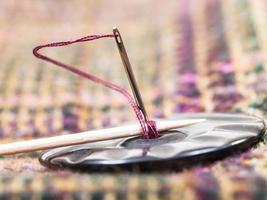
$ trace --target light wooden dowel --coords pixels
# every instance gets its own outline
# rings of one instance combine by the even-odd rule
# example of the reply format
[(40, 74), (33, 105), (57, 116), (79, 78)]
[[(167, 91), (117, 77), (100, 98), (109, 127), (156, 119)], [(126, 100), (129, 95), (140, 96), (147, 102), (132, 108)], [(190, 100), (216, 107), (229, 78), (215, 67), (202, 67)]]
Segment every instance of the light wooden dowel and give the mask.
[[(0, 145), (0, 155), (8, 155), (12, 154), (30, 152), (39, 150), (43, 150), (58, 147), (69, 146), (79, 144), (115, 139), (128, 137), (141, 135), (141, 129), (139, 124), (134, 124), (132, 125), (122, 126), (118, 127), (88, 131), (79, 133), (58, 136), (29, 140), (5, 144)], [(206, 119), (193, 119), (191, 120), (161, 120), (157, 121), (157, 128), (160, 132), (172, 129), (190, 125), (202, 122)]]

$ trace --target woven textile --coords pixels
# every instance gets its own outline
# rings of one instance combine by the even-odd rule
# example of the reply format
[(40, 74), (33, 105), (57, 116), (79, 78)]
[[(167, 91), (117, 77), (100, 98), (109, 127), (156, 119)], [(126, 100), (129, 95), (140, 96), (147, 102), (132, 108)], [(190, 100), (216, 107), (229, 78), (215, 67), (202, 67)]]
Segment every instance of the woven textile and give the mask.
[[(135, 120), (134, 113), (121, 96), (102, 87), (33, 57), (31, 52), (34, 47), (43, 43), (73, 39), (92, 34), (112, 34), (112, 26), (118, 26), (121, 32), (145, 102), (149, 115), (155, 117), (168, 117), (181, 112), (241, 112), (258, 116), (267, 119), (267, 2), (262, 0), (192, 0), (146, 1), (139, 0), (131, 1), (91, 1), (83, 0), (71, 1), (11, 0), (0, 2), (0, 133), (1, 143), (26, 139), (65, 134), (98, 128), (114, 126), (127, 121)], [(267, 147), (262, 141), (258, 146), (240, 154), (206, 165), (201, 165), (178, 172), (171, 168), (169, 173), (140, 174), (136, 173), (130, 175), (124, 172), (117, 174), (92, 174), (67, 171), (52, 171), (41, 166), (38, 161), (39, 152), (20, 155), (0, 157), (0, 199), (115, 199), (189, 199), (267, 199)], [(129, 90), (128, 82), (116, 48), (115, 40), (109, 39), (63, 48), (47, 50), (47, 54), (88, 71), (125, 87)]]

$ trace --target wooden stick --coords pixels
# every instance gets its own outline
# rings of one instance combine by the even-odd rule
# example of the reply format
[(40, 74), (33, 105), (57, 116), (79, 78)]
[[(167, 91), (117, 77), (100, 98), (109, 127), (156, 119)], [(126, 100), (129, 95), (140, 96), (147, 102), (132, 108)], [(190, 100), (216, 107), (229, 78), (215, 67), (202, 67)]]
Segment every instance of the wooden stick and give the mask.
[[(78, 133), (58, 136), (22, 141), (5, 144), (0, 145), (0, 155), (8, 155), (12, 154), (29, 152), (48, 149), (58, 147), (68, 146), (93, 142), (108, 140), (129, 137), (136, 136), (140, 136), (142, 131), (139, 124), (138, 124), (102, 129), (95, 130)], [(191, 120), (161, 120), (157, 121), (157, 127), (158, 131), (162, 132), (167, 130), (181, 127), (191, 125), (205, 121), (205, 119), (193, 119)]]

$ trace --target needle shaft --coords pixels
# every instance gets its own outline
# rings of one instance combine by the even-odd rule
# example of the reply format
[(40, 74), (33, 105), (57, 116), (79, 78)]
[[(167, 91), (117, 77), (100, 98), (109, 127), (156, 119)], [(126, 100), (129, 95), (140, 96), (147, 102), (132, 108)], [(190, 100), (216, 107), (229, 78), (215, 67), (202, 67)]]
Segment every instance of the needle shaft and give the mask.
[(118, 29), (117, 28), (113, 28), (113, 32), (115, 36), (115, 40), (117, 44), (118, 49), (123, 63), (127, 76), (132, 90), (135, 100), (144, 117), (145, 120), (148, 120), (147, 112), (146, 112), (144, 104), (139, 90), (137, 84), (128, 56), (120, 33)]

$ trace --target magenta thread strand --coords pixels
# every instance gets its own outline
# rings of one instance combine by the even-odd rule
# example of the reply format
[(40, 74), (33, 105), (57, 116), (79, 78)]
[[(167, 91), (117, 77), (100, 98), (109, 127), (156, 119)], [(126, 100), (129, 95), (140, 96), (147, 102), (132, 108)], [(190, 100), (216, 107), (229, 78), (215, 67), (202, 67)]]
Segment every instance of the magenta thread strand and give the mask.
[(158, 133), (156, 129), (156, 123), (153, 121), (149, 121), (151, 120), (146, 121), (140, 110), (140, 109), (131, 95), (123, 88), (117, 85), (105, 80), (99, 78), (89, 73), (83, 71), (71, 65), (65, 64), (61, 62), (44, 55), (38, 52), (40, 49), (47, 48), (64, 46), (76, 43), (84, 42), (98, 39), (103, 38), (111, 38), (115, 36), (112, 34), (108, 34), (106, 35), (92, 35), (83, 37), (72, 41), (56, 42), (38, 46), (33, 49), (33, 54), (38, 58), (46, 61), (61, 67), (74, 73), (85, 78), (97, 83), (99, 83), (105, 86), (122, 94), (127, 100), (133, 109), (138, 120), (141, 126), (143, 134), (144, 137), (148, 139), (150, 138), (154, 138), (158, 137)]

